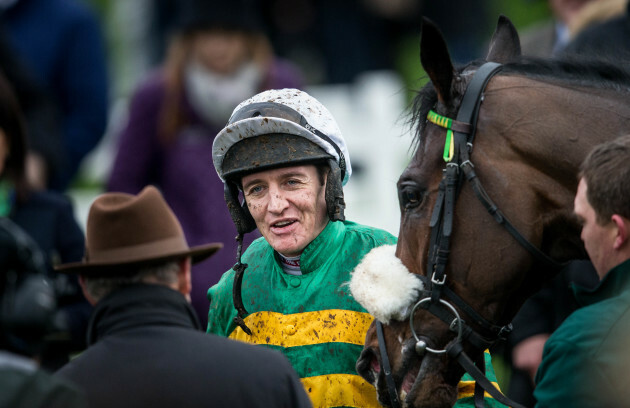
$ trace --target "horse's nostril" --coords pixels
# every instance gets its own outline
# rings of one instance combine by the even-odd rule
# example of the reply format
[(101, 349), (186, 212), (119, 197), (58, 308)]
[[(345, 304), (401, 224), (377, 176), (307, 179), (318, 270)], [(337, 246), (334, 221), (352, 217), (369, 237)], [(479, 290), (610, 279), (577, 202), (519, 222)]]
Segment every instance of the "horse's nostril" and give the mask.
[(372, 384), (374, 384), (376, 377), (380, 372), (380, 366), (376, 354), (374, 350), (370, 348), (365, 348), (362, 352), (356, 364), (356, 369), (357, 373), (367, 381)]

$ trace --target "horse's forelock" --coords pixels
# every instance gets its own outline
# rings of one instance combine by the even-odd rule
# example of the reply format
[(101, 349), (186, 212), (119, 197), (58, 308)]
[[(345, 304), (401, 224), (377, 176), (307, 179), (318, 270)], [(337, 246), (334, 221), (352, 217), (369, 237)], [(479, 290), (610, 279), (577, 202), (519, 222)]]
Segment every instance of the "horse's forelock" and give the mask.
[(413, 101), (411, 122), (414, 129), (414, 137), (413, 144), (415, 148), (422, 142), (421, 138), (425, 128), (427, 115), (437, 102), (437, 93), (433, 85), (429, 82), (418, 92)]

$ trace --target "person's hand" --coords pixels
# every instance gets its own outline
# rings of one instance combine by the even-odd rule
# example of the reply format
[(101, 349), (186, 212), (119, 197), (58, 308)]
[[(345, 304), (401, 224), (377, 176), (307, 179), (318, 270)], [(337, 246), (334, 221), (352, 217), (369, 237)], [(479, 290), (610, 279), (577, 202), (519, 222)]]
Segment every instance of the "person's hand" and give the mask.
[(516, 345), (513, 350), (512, 355), (513, 363), (514, 367), (527, 373), (533, 382), (537, 371), (542, 359), (543, 350), (545, 342), (549, 338), (549, 334), (543, 333), (527, 338)]

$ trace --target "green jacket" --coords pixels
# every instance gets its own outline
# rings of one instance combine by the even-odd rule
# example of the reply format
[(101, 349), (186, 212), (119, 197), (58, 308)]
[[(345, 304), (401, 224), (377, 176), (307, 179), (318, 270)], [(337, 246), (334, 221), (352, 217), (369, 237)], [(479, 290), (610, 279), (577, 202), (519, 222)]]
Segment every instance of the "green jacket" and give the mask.
[(575, 296), (582, 307), (569, 316), (547, 341), (544, 348), (542, 362), (536, 375), (536, 385), (534, 395), (537, 401), (537, 407), (617, 407), (630, 405), (630, 377), (627, 373), (630, 369), (630, 259), (612, 269), (608, 273), (596, 288), (589, 290), (574, 287)]
[[(233, 270), (228, 271), (208, 292), (210, 302), (208, 332), (247, 342), (264, 345), (280, 351), (286, 355), (299, 375), (315, 407), (379, 407), (374, 387), (357, 375), (355, 365), (364, 344), (366, 332), (373, 319), (352, 297), (346, 284), (350, 279), (350, 274), (362, 259), (373, 247), (396, 244), (396, 238), (385, 231), (347, 221), (329, 223), (319, 236), (305, 248), (300, 260), (303, 275), (295, 276), (284, 273), (274, 250), (262, 237), (254, 241), (243, 255), (243, 262), (248, 264), (242, 283), (242, 295), (245, 308), (249, 314), (244, 320), (253, 333), (250, 337), (232, 321), (236, 314), (232, 300)], [(460, 383), (462, 395), (472, 388), (472, 382)], [(496, 380), (490, 363), (489, 372), (492, 382)]]

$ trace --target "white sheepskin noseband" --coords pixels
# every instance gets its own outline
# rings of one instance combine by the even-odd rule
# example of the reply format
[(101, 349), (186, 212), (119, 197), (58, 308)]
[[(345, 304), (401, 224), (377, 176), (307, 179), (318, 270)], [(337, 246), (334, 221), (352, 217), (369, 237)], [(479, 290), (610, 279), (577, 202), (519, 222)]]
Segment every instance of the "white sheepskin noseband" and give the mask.
[(367, 254), (353, 272), (349, 283), (349, 287), (352, 295), (370, 314), (383, 323), (388, 323), (391, 319), (402, 320), (407, 317), (411, 303), (418, 298), (418, 291), (423, 290), (423, 283), (403, 265), (400, 259), (395, 256), (396, 245), (385, 245), (373, 249)]

